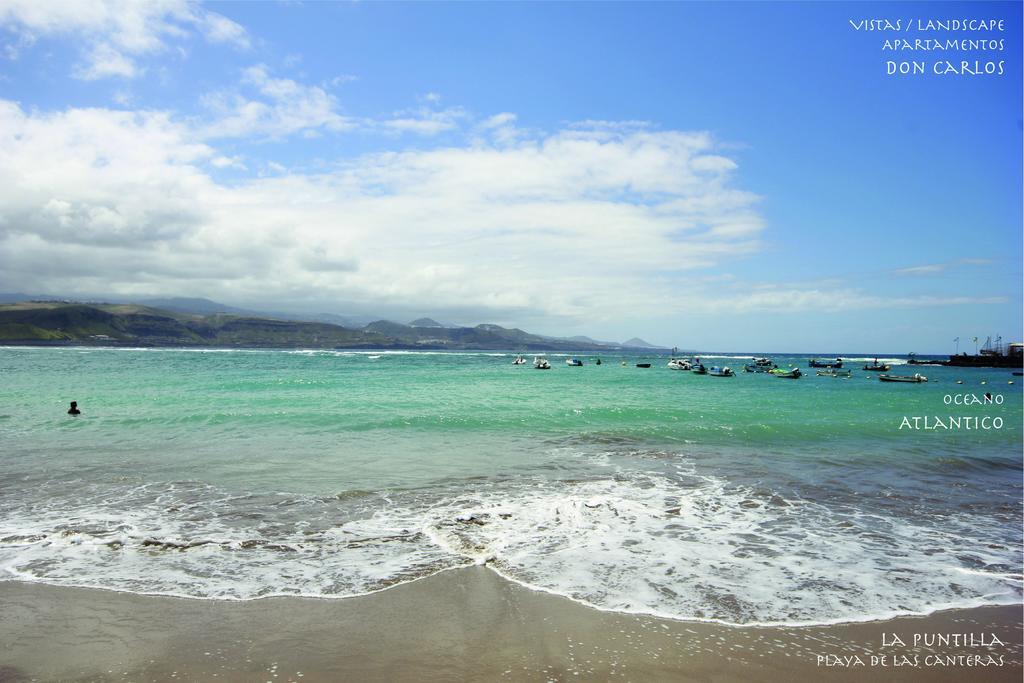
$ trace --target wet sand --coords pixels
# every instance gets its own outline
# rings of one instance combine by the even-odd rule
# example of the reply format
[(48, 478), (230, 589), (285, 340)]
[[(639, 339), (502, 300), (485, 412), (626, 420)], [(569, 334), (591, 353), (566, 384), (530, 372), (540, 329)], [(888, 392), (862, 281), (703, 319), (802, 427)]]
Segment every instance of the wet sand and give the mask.
[[(785, 628), (730, 627), (603, 612), (508, 582), (483, 566), (450, 571), (372, 595), (340, 600), (276, 598), (244, 602), (201, 601), (12, 582), (0, 582), (0, 682), (25, 681), (421, 681), (872, 681), (1021, 681), (1022, 607), (1016, 606), (941, 612), (928, 617), (823, 627)], [(914, 634), (963, 634), (1000, 639), (1005, 645), (914, 645)], [(978, 666), (979, 660), (1003, 665)]]

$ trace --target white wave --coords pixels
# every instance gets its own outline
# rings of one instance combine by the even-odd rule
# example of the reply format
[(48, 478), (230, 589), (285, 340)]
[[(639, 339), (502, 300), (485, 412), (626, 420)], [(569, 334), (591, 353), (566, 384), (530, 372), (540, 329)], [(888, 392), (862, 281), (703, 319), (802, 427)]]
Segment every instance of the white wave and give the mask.
[[(734, 489), (712, 478), (696, 489), (683, 490), (651, 483), (594, 482), (575, 486), (571, 491), (533, 490), (511, 500), (485, 499), (455, 515), (473, 522), (452, 523), (446, 520), (434, 527), (433, 536), (446, 547), (492, 567), (509, 578), (604, 609), (739, 624), (804, 624), (881, 619), (898, 614), (921, 614), (947, 607), (1020, 600), (1020, 590), (999, 575), (961, 577), (951, 582), (948, 569), (968, 546), (959, 535), (964, 528), (942, 532), (879, 516), (839, 515), (823, 507)], [(982, 557), (986, 563), (1014, 562), (990, 551)], [(922, 549), (923, 538), (936, 548)]]
[(862, 363), (869, 364), (877, 361), (882, 364), (897, 365), (902, 365), (907, 363), (907, 358), (869, 357), (850, 357), (852, 358), (843, 357), (844, 363)]
[(517, 354), (506, 352), (482, 351), (413, 350), (369, 350), (318, 348), (304, 349), (248, 348), (139, 347), (111, 346), (11, 346), (0, 347), (0, 352), (4, 349), (23, 351), (50, 352), (111, 352), (186, 353), (213, 354), (217, 353), (238, 354), (275, 354), (341, 356), (397, 355), (450, 356), (511, 357)]
[(35, 506), (6, 512), (0, 523), (0, 569), (10, 578), (144, 593), (235, 600), (287, 595), (339, 598), (369, 593), (471, 563), (482, 564), (525, 586), (565, 596), (600, 609), (735, 624), (797, 625), (872, 620), (955, 607), (1020, 602), (1019, 560), (1007, 544), (1002, 551), (988, 547), (1004, 530), (973, 518), (950, 517), (927, 525), (864, 510), (835, 508), (732, 485), (679, 463), (677, 477), (617, 472), (613, 478), (581, 482), (527, 482), (486, 486), (455, 497), (426, 499), (396, 492), (373, 498), (342, 521), (316, 524), (337, 514), (339, 502), (308, 499), (288, 502), (302, 507), (289, 524), (270, 519), (248, 522), (237, 497), (166, 488), (158, 495), (105, 496), (69, 512), (68, 503), (56, 502), (48, 513)]
[(208, 506), (200, 518), (170, 516), (154, 505), (137, 511), (114, 514), (96, 509), (66, 517), (55, 511), (55, 516), (37, 522), (34, 532), (24, 519), (13, 518), (0, 525), (0, 568), (13, 578), (65, 585), (84, 586), (141, 593), (235, 600), (281, 595), (345, 597), (368, 593), (467, 563), (467, 559), (452, 555), (425, 540), (413, 526), (393, 526), (402, 520), (392, 517), (388, 523), (371, 517), (322, 532), (314, 539), (298, 530), (278, 537), (267, 537), (254, 528), (241, 535), (219, 519)]

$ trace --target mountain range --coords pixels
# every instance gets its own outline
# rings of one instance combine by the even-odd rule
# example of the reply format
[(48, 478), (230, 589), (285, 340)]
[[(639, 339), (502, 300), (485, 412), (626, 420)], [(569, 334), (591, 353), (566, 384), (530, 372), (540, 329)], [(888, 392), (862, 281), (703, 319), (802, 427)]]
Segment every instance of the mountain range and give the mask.
[(404, 349), (467, 349), (539, 351), (609, 351), (619, 349), (661, 349), (635, 337), (624, 344), (597, 341), (587, 337), (561, 338), (532, 334), (520, 329), (484, 324), (468, 327), (442, 324), (430, 318), (419, 318), (407, 324), (384, 320), (327, 314), (311, 316), (281, 315), (231, 307), (207, 299), (187, 298), (149, 299), (133, 303), (89, 303), (66, 300), (35, 300), (21, 294), (0, 294), (0, 344), (77, 344), (158, 346), (273, 347)]

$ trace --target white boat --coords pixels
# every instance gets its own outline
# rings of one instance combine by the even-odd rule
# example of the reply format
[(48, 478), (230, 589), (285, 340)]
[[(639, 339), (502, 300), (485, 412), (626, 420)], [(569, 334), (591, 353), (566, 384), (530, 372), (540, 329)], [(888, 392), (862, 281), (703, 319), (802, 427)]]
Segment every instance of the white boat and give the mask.
[(515, 365), (522, 365), (526, 364), (526, 360), (522, 355), (518, 355), (515, 359), (512, 364)]
[(916, 383), (927, 382), (928, 378), (916, 372), (914, 375), (910, 376), (893, 375), (883, 374), (879, 375), (879, 380), (886, 382), (893, 382)]
[(545, 357), (541, 356), (535, 356), (533, 363), (533, 367), (536, 369), (543, 369), (541, 370), (551, 369), (551, 366), (549, 362)]
[(690, 362), (686, 359), (681, 359), (671, 358), (667, 365), (668, 368), (676, 370), (685, 370), (687, 371), (691, 369)]
[(566, 365), (574, 367), (579, 367), (583, 365), (583, 363), (579, 358), (573, 357), (566, 360)]
[(852, 371), (850, 370), (824, 369), (826, 370), (816, 370), (816, 376), (822, 376), (837, 377), (848, 378), (852, 376)]

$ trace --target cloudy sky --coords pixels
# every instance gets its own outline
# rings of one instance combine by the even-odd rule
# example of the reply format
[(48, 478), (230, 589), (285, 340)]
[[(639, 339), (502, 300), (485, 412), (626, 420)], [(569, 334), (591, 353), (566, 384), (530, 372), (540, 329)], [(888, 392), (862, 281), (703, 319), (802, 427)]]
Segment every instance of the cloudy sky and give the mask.
[[(953, 337), (1021, 334), (1021, 4), (541, 4), (104, 2), (0, 0), (0, 292), (85, 297), (195, 296), (262, 310), (367, 314), (404, 321), (425, 315), (456, 323), (494, 322), (539, 332), (619, 340), (637, 335), (668, 346), (721, 350), (951, 352)], [(970, 54), (969, 59), (1004, 61), (1002, 76), (933, 75), (931, 63), (963, 54), (885, 53), (882, 33), (853, 30), (851, 18), (1005, 17), (1004, 52)], [(886, 59), (925, 59), (929, 74), (889, 77)]]

